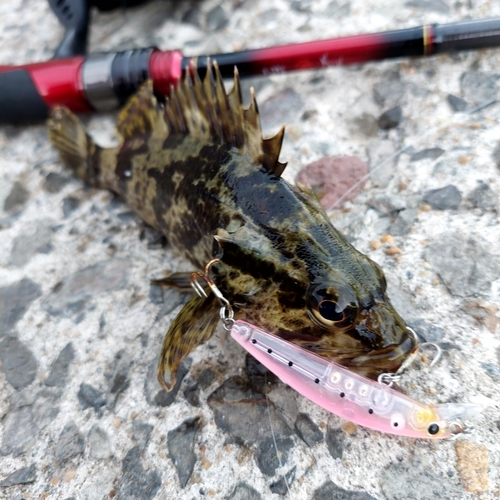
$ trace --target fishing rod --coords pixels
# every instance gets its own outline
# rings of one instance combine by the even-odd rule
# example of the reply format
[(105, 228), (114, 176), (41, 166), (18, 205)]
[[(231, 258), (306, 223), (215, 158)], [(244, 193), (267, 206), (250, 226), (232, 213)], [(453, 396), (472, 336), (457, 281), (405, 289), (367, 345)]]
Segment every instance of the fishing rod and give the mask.
[(153, 48), (101, 53), (59, 59), (19, 66), (0, 66), (0, 124), (22, 124), (46, 119), (54, 105), (64, 105), (76, 112), (108, 111), (120, 107), (131, 94), (147, 79), (152, 79), (155, 92), (159, 97), (169, 94), (171, 85), (175, 85), (186, 72), (196, 67), (201, 76), (206, 72), (209, 60), (217, 62), (223, 77), (231, 77), (236, 65), (241, 77), (270, 74), (368, 62), (399, 57), (428, 56), (443, 53), (496, 47), (500, 46), (500, 18), (440, 24), (433, 24), (406, 29), (359, 35), (221, 54), (187, 57), (177, 50), (163, 51)]

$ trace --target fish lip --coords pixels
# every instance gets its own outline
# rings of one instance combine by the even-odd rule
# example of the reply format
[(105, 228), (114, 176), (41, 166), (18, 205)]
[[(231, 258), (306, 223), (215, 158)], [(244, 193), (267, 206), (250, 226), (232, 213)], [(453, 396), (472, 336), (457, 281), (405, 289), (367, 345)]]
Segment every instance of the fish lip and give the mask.
[(344, 365), (354, 369), (358, 368), (367, 373), (372, 373), (377, 375), (381, 373), (395, 371), (399, 368), (404, 361), (414, 350), (417, 344), (413, 336), (412, 337), (407, 330), (408, 335), (404, 341), (399, 344), (393, 344), (382, 350), (374, 350), (352, 358), (349, 360), (342, 360)]

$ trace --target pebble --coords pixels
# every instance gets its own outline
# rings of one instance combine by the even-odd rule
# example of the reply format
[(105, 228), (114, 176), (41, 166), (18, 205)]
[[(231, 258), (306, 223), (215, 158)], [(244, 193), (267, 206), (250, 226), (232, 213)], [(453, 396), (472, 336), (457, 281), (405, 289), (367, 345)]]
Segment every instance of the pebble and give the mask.
[(393, 143), (388, 140), (374, 140), (369, 143), (367, 147), (367, 154), (370, 160), (369, 165), (371, 176), (371, 181), (375, 186), (384, 188), (388, 186), (390, 182), (395, 176), (398, 158), (393, 158), (396, 151)]
[(374, 497), (365, 492), (361, 491), (356, 491), (346, 490), (338, 486), (330, 480), (327, 480), (322, 486), (315, 490), (311, 500), (376, 500)]
[(360, 115), (352, 120), (352, 132), (354, 133), (358, 132), (365, 137), (370, 138), (377, 136), (379, 126), (376, 117), (369, 113), (365, 112)]
[(447, 478), (444, 474), (439, 474), (439, 467), (437, 470), (425, 456), (415, 456), (408, 460), (398, 461), (385, 465), (381, 470), (379, 476), (380, 485), (385, 499), (390, 500), (419, 500), (463, 498), (463, 489), (458, 486)]
[(476, 105), (480, 105), (495, 99), (497, 98), (498, 90), (498, 76), (493, 74), (486, 73), (478, 71), (468, 71), (463, 73), (460, 79), (460, 85), (462, 96), (467, 102)]
[(30, 193), (26, 190), (22, 184), (15, 181), (10, 192), (5, 199), (3, 209), (6, 212), (14, 211), (19, 212), (24, 206), (28, 200)]
[(77, 396), (82, 409), (93, 408), (99, 416), (102, 415), (102, 408), (106, 403), (106, 398), (103, 392), (84, 382), (80, 386)]
[(215, 7), (207, 13), (206, 22), (206, 26), (209, 31), (220, 31), (229, 24), (229, 18), (224, 9), (219, 5)]
[(378, 194), (369, 198), (366, 203), (367, 205), (377, 211), (380, 215), (385, 216), (392, 217), (396, 217), (399, 212), (403, 210), (407, 207), (407, 200), (405, 197), (396, 195), (389, 196), (384, 194)]
[(146, 448), (150, 438), (153, 428), (153, 426), (136, 419), (134, 420), (132, 425), (133, 429), (133, 436), (137, 444), (140, 451), (143, 452)]
[(394, 70), (385, 71), (381, 81), (374, 84), (373, 89), (373, 96), (376, 103), (383, 108), (389, 108), (398, 105), (404, 96), (405, 88), (404, 84), (401, 82), (399, 72)]
[(274, 437), (270, 434), (268, 437), (258, 441), (256, 451), (254, 457), (259, 468), (263, 474), (271, 477), (275, 475), (277, 469), (282, 466), (286, 465), (288, 459), (289, 451), (294, 447), (294, 440), (288, 437)]
[(52, 221), (41, 220), (36, 223), (35, 233), (29, 234), (23, 234), (14, 238), (9, 261), (12, 266), (21, 267), (28, 263), (37, 253), (49, 253), (53, 250), (52, 243), (52, 239), (53, 233), (51, 229)]
[(0, 454), (18, 456), (26, 452), (34, 445), (38, 429), (33, 416), (32, 406), (23, 406), (23, 407), (9, 411), (3, 421), (4, 428), (2, 442), (0, 449)]
[(145, 470), (140, 459), (140, 451), (138, 447), (134, 447), (128, 451), (122, 463), (122, 475), (116, 493), (115, 500), (152, 500), (156, 495), (161, 485), (161, 478), (158, 472), (154, 469)]
[(90, 449), (90, 457), (94, 459), (107, 459), (112, 456), (109, 440), (107, 435), (105, 431), (96, 424), (94, 424), (90, 430), (87, 438)]
[(236, 484), (234, 489), (228, 497), (226, 497), (226, 500), (261, 500), (261, 495), (254, 488), (243, 482)]
[(36, 482), (36, 467), (33, 463), (30, 467), (24, 467), (13, 472), (7, 475), (0, 483), (0, 487), (7, 487), (15, 485), (24, 484), (28, 484)]
[(368, 173), (368, 165), (359, 158), (355, 156), (345, 156), (341, 157), (325, 157), (306, 166), (298, 173), (295, 180), (300, 183), (311, 188), (319, 198), (322, 206), (327, 210), (333, 208), (338, 208), (343, 207), (344, 203), (355, 198), (361, 191), (367, 180), (360, 182)]
[(295, 478), (296, 468), (297, 467), (293, 467), (293, 468), (278, 480), (270, 484), (269, 488), (272, 493), (277, 494), (281, 496), (286, 496)]
[(432, 147), (434, 148), (429, 148), (413, 153), (410, 158), (410, 162), (420, 161), (425, 159), (429, 159), (434, 160), (440, 157), (445, 151), (438, 147)]
[(477, 493), (489, 491), (489, 456), (487, 447), (481, 444), (460, 440), (455, 441), (455, 450), (457, 458), (457, 470), (465, 489), (470, 492)]
[(297, 418), (295, 425), (295, 430), (300, 439), (301, 439), (310, 447), (323, 440), (323, 433), (319, 428), (311, 419), (308, 415), (304, 413), (300, 413)]
[(372, 250), (376, 250), (380, 248), (382, 245), (381, 241), (377, 239), (375, 239), (370, 241), (370, 247)]
[(128, 377), (128, 373), (132, 363), (132, 359), (125, 349), (122, 349), (116, 353), (113, 363), (113, 371), (110, 376), (106, 407), (110, 409), (114, 408), (118, 396), (128, 388), (130, 384)]
[(41, 288), (38, 284), (27, 278), (23, 278), (22, 280), (0, 289), (0, 338), (10, 332), (16, 324), (23, 316), (33, 301), (37, 299), (41, 294)]
[(55, 451), (55, 456), (58, 461), (63, 461), (76, 456), (83, 454), (85, 447), (85, 442), (83, 436), (74, 422), (70, 420), (61, 431)]
[(454, 210), (458, 208), (462, 200), (462, 196), (459, 190), (453, 185), (449, 185), (444, 187), (427, 191), (423, 197), (423, 201), (429, 204), (433, 209), (440, 210)]
[(197, 458), (194, 449), (200, 429), (200, 419), (198, 417), (184, 421), (179, 427), (168, 432), (167, 440), (169, 455), (177, 471), (180, 487), (183, 488), (187, 485), (193, 471)]
[(492, 190), (488, 184), (484, 183), (479, 183), (478, 186), (471, 191), (468, 196), (467, 199), (473, 206), (481, 209), (487, 211), (497, 211), (499, 204), (499, 196)]
[(70, 181), (70, 177), (56, 172), (50, 172), (46, 177), (43, 184), (43, 189), (48, 192), (53, 194), (60, 192), (65, 185)]
[(395, 220), (391, 225), (389, 229), (391, 234), (395, 236), (404, 236), (409, 233), (417, 217), (418, 213), (418, 208), (409, 208), (399, 212)]
[(424, 258), (439, 276), (451, 294), (456, 296), (463, 297), (473, 296), (490, 287), (492, 282), (500, 277), (500, 264), (497, 258), (489, 253), (477, 239), (465, 237), (458, 233), (442, 233), (434, 243), (430, 244), (423, 253)]
[(150, 405), (164, 407), (171, 405), (175, 400), (180, 389), (180, 387), (184, 378), (188, 372), (191, 365), (191, 360), (188, 358), (183, 360), (178, 370), (176, 383), (173, 389), (168, 392), (163, 389), (158, 382), (156, 374), (157, 370), (158, 359), (156, 358), (150, 362), (144, 384), (144, 393), (147, 401)]
[(65, 277), (61, 282), (57, 284), (53, 291), (48, 298), (43, 301), (43, 306), (50, 314), (55, 315), (70, 316), (78, 313), (82, 311), (87, 301), (102, 292), (108, 292), (114, 290), (121, 289), (127, 284), (129, 271), (132, 267), (132, 263), (126, 259), (114, 258), (83, 268), (76, 272)]
[(383, 130), (389, 130), (398, 126), (402, 122), (403, 118), (402, 108), (398, 105), (386, 111), (380, 115), (377, 121), (379, 126)]
[(37, 362), (30, 349), (16, 337), (4, 337), (0, 342), (0, 356), (1, 368), (5, 374), (8, 381), (14, 388), (18, 390), (28, 386), (34, 381), (37, 371)]
[(494, 305), (488, 303), (481, 299), (476, 300), (465, 303), (461, 309), (471, 316), (480, 324), (484, 325), (491, 333), (495, 334), (500, 318), (496, 315), (498, 312), (498, 308)]
[(262, 125), (264, 130), (285, 124), (288, 124), (299, 119), (300, 112), (304, 105), (301, 96), (292, 88), (285, 88), (262, 103), (259, 108)]
[(399, 255), (403, 252), (402, 251), (399, 247), (396, 246), (392, 246), (388, 248), (385, 250), (386, 255), (391, 256)]
[(74, 348), (72, 342), (69, 342), (61, 351), (55, 361), (53, 363), (49, 375), (45, 381), (45, 386), (65, 387), (68, 377), (69, 367), (74, 358)]
[(343, 450), (345, 438), (345, 434), (341, 429), (336, 429), (328, 428), (325, 435), (325, 440), (328, 450), (330, 454), (333, 459), (341, 459), (343, 454)]
[(209, 396), (207, 402), (214, 415), (214, 420), (218, 428), (228, 434), (235, 443), (249, 445), (256, 444), (270, 436), (272, 432), (268, 421), (271, 419), (274, 433), (277, 439), (287, 438), (292, 435), (292, 431), (281, 414), (272, 401), (267, 400), (263, 394), (257, 391), (242, 377), (236, 376), (228, 379)]
[(452, 111), (456, 112), (460, 112), (464, 111), (467, 107), (467, 102), (463, 99), (454, 95), (450, 94), (448, 94), (447, 99), (447, 101)]
[(63, 477), (63, 481), (66, 483), (70, 482), (71, 481), (75, 478), (76, 474), (76, 470), (74, 469), (70, 469), (66, 471)]
[(63, 199), (62, 209), (64, 218), (68, 218), (70, 214), (76, 210), (79, 206), (80, 204), (80, 200), (75, 197), (69, 196)]

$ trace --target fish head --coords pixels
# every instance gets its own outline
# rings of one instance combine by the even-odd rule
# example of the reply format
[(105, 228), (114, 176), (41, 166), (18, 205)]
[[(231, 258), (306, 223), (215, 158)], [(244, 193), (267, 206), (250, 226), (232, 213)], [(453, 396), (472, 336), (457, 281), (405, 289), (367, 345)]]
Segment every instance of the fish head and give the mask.
[(337, 268), (323, 266), (307, 289), (305, 305), (307, 315), (313, 326), (311, 332), (317, 340), (313, 342), (306, 342), (302, 345), (325, 357), (336, 361), (358, 373), (375, 379), (380, 373), (395, 372), (416, 346), (415, 336), (392, 305), (387, 295), (387, 283), (381, 267), (366, 256), (354, 254), (356, 258), (347, 273)]

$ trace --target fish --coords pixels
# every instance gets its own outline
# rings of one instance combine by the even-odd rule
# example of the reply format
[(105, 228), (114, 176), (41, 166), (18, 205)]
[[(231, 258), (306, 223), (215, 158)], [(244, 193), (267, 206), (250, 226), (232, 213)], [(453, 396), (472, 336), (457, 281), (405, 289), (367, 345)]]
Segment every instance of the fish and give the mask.
[(194, 349), (211, 338), (221, 318), (221, 296), (230, 307), (235, 320), (242, 319), (363, 376), (375, 379), (382, 373), (395, 372), (416, 347), (417, 338), (393, 307), (387, 294), (387, 281), (380, 266), (354, 248), (332, 224), (313, 191), (302, 184), (291, 185), (281, 177), (286, 165), (279, 160), (285, 130), (283, 126), (272, 138), (263, 139), (257, 102), (252, 88), (249, 106), (244, 108), (237, 68), (231, 92), (226, 93), (220, 71), (214, 61), (202, 79), (193, 67), (162, 102), (155, 98), (151, 81), (145, 83), (117, 115), (118, 147), (103, 148), (96, 144), (77, 117), (64, 107), (55, 107), (48, 123), (51, 143), (59, 152), (64, 164), (91, 186), (110, 190), (119, 195), (145, 222), (163, 233), (171, 245), (193, 265), (193, 273), (173, 273), (152, 283), (189, 290), (195, 276), (206, 276), (209, 269), (210, 280), (219, 295), (200, 293), (187, 302), (169, 327), (164, 339), (158, 367), (158, 380), (167, 391), (174, 386), (179, 365)]

